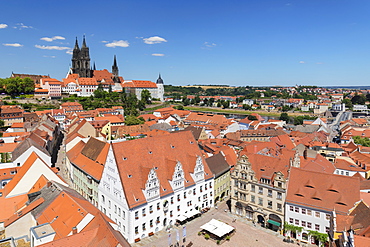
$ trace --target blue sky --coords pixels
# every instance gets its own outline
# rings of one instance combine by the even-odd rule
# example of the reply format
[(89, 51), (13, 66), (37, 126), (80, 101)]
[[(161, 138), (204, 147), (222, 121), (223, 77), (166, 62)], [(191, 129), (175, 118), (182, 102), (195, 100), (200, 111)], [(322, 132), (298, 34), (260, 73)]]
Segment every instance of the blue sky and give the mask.
[(121, 76), (128, 80), (138, 79), (155, 81), (160, 72), (166, 84), (178, 85), (215, 84), (264, 86), (273, 85), (313, 85), (326, 86), (370, 85), (370, 1), (366, 0), (227, 0), (200, 1), (162, 0), (73, 1), (13, 0), (0, 2), (0, 78), (9, 77), (11, 73), (48, 74), (52, 77), (61, 80), (67, 73), (71, 60), (70, 52), (77, 36), (81, 46), (83, 34), (90, 49), (91, 62), (96, 62), (97, 69), (110, 69), (116, 54)]

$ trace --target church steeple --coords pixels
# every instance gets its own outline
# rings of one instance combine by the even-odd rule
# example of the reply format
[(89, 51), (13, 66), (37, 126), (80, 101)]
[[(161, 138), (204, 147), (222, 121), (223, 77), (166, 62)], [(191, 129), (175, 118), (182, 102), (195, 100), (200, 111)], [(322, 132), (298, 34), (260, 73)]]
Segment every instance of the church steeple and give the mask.
[(86, 42), (85, 39), (85, 34), (83, 37), (83, 41), (82, 48), (87, 48)]
[(96, 70), (96, 66), (94, 61), (93, 68), (93, 70)]
[(116, 56), (115, 54), (114, 56), (114, 60), (112, 68), (112, 73), (114, 77), (118, 77), (119, 75), (119, 70), (117, 65)]
[(73, 73), (79, 74), (80, 77), (85, 77), (89, 78), (92, 76), (90, 62), (89, 49), (86, 44), (85, 35), (83, 37), (83, 43), (81, 49), (79, 47), (77, 37), (76, 39), (75, 46), (73, 50), (72, 63), (72, 69)]
[(74, 45), (74, 50), (79, 50), (79, 47), (77, 38), (76, 36), (75, 47)]
[(159, 72), (159, 77), (156, 82), (156, 84), (165, 84), (163, 82), (163, 78), (162, 80), (161, 76)]

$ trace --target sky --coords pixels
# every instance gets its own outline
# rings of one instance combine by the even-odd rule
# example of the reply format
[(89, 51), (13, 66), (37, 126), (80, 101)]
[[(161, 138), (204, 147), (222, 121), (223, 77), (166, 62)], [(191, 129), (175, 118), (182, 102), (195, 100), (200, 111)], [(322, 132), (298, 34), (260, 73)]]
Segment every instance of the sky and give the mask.
[(370, 85), (370, 1), (366, 0), (189, 0), (117, 0), (95, 1), (15, 0), (9, 1), (1, 0), (0, 5), (0, 78), (7, 78), (13, 73), (40, 74), (61, 80), (65, 77), (71, 64), (71, 54), (76, 38), (81, 46), (84, 34), (90, 51), (91, 65), (95, 62), (97, 69), (111, 69), (114, 55), (116, 55), (120, 75), (127, 80), (148, 80), (155, 81), (160, 73), (166, 85), (199, 85), (266, 86), (283, 85), (349, 86)]

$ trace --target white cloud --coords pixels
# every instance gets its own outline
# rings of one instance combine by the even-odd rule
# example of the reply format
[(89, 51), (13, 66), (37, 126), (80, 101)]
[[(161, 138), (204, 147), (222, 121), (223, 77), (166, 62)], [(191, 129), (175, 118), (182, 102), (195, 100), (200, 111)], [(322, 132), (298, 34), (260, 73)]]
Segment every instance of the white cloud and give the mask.
[(324, 63), (322, 62), (317, 62), (316, 64), (320, 65)]
[(41, 40), (45, 40), (43, 41), (51, 42), (55, 40), (65, 40), (65, 38), (61, 36), (55, 36), (50, 38), (48, 37), (44, 37), (39, 39)]
[(67, 50), (66, 53), (72, 55), (73, 54), (73, 50)]
[(153, 54), (152, 55), (152, 56), (156, 56), (160, 57), (165, 56), (165, 54), (155, 53)]
[(106, 43), (105, 46), (108, 47), (114, 48), (117, 47), (129, 47), (129, 43), (128, 41), (120, 40), (118, 41), (114, 41), (110, 43)]
[(28, 28), (32, 29), (34, 27), (30, 26), (27, 26), (22, 23), (18, 23), (16, 24), (17, 26), (13, 28), (20, 29), (28, 29)]
[(108, 41), (100, 41), (103, 43), (108, 43)]
[(35, 45), (36, 48), (48, 50), (69, 50), (72, 48), (68, 47), (54, 46), (49, 46), (41, 45), (43, 46), (39, 45)]
[(47, 57), (54, 58), (57, 56), (48, 56), (44, 55), (43, 57)]
[(149, 44), (156, 44), (164, 42), (167, 42), (167, 40), (158, 36), (155, 36), (151, 37), (142, 39), (144, 40), (144, 43)]
[(6, 46), (15, 47), (21, 47), (24, 46), (18, 43), (5, 43), (2, 45)]
[(204, 46), (211, 48), (216, 46), (216, 44), (214, 43), (206, 42), (205, 41)]
[(300, 64), (304, 64), (306, 62), (304, 61), (299, 61)]
[(6, 24), (0, 24), (0, 29), (3, 29), (8, 27), (8, 25)]

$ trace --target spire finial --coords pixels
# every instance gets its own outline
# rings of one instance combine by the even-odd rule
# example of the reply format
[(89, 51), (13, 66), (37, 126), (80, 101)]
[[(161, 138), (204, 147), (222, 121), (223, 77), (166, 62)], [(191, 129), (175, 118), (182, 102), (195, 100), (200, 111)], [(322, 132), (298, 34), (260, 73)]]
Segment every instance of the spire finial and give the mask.
[(85, 37), (85, 33), (83, 36), (83, 43), (82, 47), (85, 48), (83, 47), (87, 47)]
[(96, 70), (96, 66), (94, 61), (93, 70)]
[(117, 66), (116, 57), (116, 55), (114, 55), (114, 62), (113, 66)]
[(74, 50), (75, 48), (76, 50), (79, 49), (77, 37), (76, 38)]

